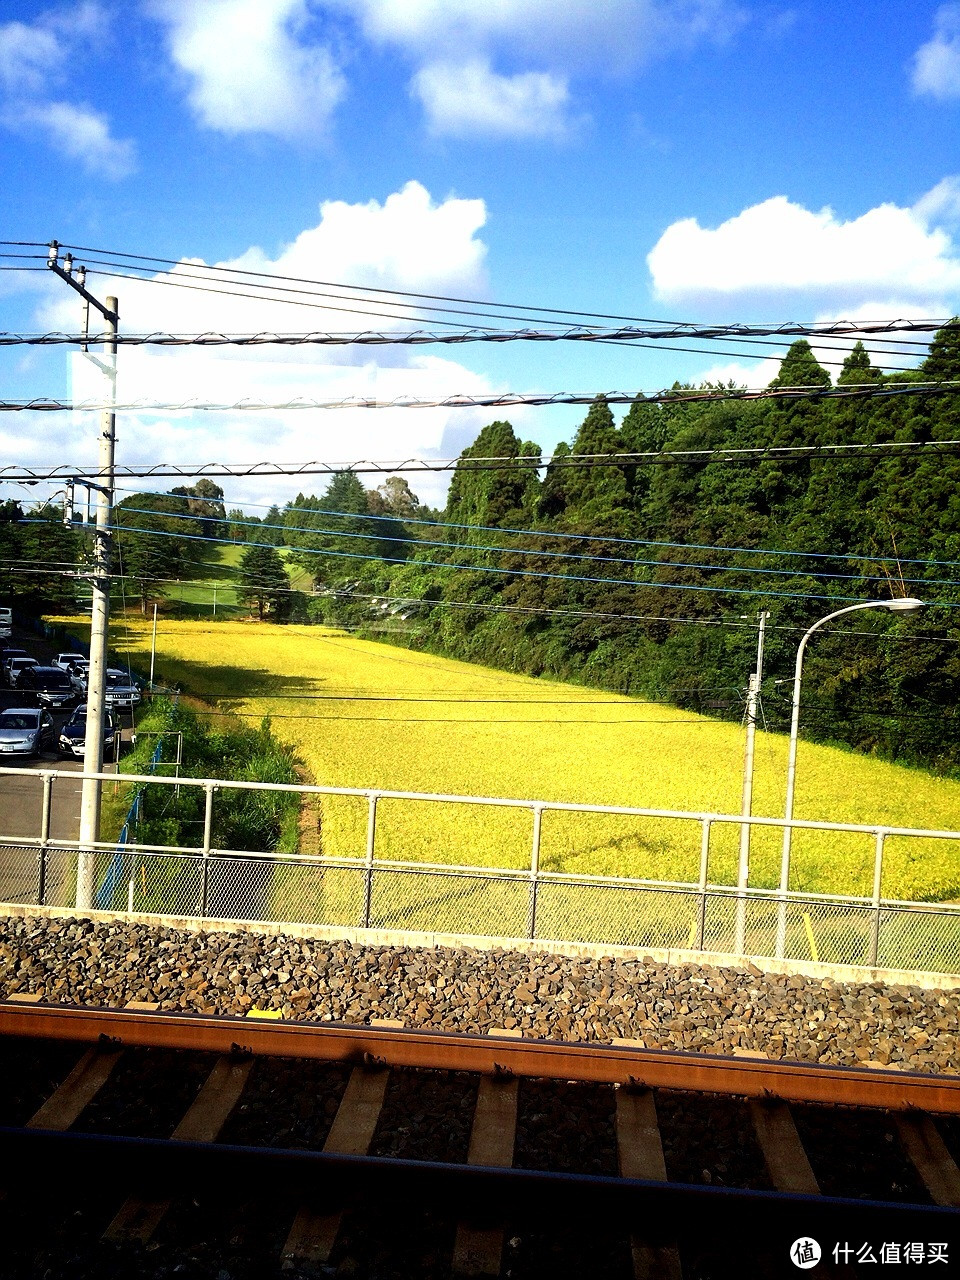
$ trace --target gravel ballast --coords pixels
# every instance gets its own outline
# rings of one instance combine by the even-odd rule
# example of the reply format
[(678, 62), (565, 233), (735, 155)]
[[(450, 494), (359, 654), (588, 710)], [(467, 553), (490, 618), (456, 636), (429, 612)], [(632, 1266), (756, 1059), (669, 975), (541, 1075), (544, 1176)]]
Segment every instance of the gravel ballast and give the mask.
[(82, 917), (45, 918), (21, 915), (0, 918), (0, 996), (32, 992), (53, 1003), (120, 1008), (130, 1000), (159, 1002), (160, 1009), (243, 1016), (253, 1008), (279, 1010), (290, 1019), (367, 1023), (372, 1019), (396, 1019), (410, 1027), (482, 1034), (500, 1028), (555, 1040), (610, 1042), (617, 1038), (636, 1040), (648, 1047), (753, 1055), (845, 1065), (867, 1064), (954, 1074), (960, 1066), (960, 992), (764, 972), (752, 965), (736, 967), (660, 963), (648, 958), (586, 957), (497, 949), (364, 945), (355, 942), (236, 931), (195, 931), (126, 920), (97, 921)]

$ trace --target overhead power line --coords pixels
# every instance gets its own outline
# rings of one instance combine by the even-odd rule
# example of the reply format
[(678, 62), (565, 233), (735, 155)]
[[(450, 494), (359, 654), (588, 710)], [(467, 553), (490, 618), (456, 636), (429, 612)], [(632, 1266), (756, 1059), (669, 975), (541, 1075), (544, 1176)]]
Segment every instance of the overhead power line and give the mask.
[(600, 399), (610, 404), (692, 404), (734, 401), (828, 399), (850, 400), (955, 394), (960, 392), (960, 380), (931, 382), (841, 384), (829, 387), (805, 386), (746, 388), (704, 388), (687, 390), (578, 392), (507, 392), (484, 395), (461, 393), (435, 399), (403, 396), (386, 399), (358, 396), (322, 400), (300, 396), (274, 403), (251, 397), (231, 402), (202, 400), (194, 397), (170, 402), (144, 398), (108, 404), (100, 399), (69, 401), (43, 397), (20, 400), (0, 401), (0, 412), (80, 412), (110, 410), (134, 412), (266, 412), (305, 410), (475, 408), (520, 406), (589, 405)]
[[(706, 564), (697, 562), (654, 560), (631, 557), (598, 555), (581, 552), (564, 552), (545, 549), (419, 539), (408, 535), (395, 535), (311, 526), (297, 526), (233, 520), (232, 524), (251, 529), (273, 529), (294, 533), (407, 545), (418, 547), (453, 549), (463, 553), (472, 551), (602, 564), (612, 564), (661, 568), (682, 568), (739, 574), (759, 574), (786, 577), (807, 577), (856, 581), (885, 579), (882, 573), (871, 574), (863, 572), (857, 574), (750, 566)], [(160, 515), (197, 524), (211, 521), (211, 517), (184, 512), (159, 512), (146, 508), (118, 506), (113, 513), (153, 516)], [(919, 578), (905, 578), (898, 574), (898, 582), (914, 584), (960, 586), (960, 581)], [(117, 528), (130, 533), (151, 532), (137, 525), (118, 524)], [(545, 531), (544, 537), (549, 539), (549, 532)]]
[[(665, 623), (674, 626), (701, 626), (756, 631), (756, 622), (747, 619), (690, 617), (658, 614), (654, 615), (541, 606), (522, 606), (447, 599), (427, 599), (406, 595), (396, 596), (351, 590), (339, 586), (328, 593), (337, 598), (345, 597), (375, 602), (388, 601), (405, 607), (451, 608), (522, 615), (553, 616), (582, 620)], [(960, 644), (960, 636), (857, 630), (842, 627), (820, 629), (823, 635), (855, 636), (900, 643), (937, 643)], [(83, 569), (77, 569), (69, 561), (29, 562), (12, 560), (5, 562), (7, 572), (82, 578), (87, 576)], [(130, 581), (175, 587), (197, 585), (193, 580), (132, 573), (120, 575)], [(802, 634), (806, 627), (798, 625), (767, 623), (767, 629)], [(276, 595), (303, 595), (302, 591), (292, 587), (280, 588), (268, 584), (270, 593)], [(234, 573), (226, 587), (228, 591), (242, 591), (244, 584), (228, 566), (224, 566), (225, 571)], [(177, 560), (192, 569), (197, 569), (196, 561), (178, 555)], [(211, 589), (224, 590), (223, 581), (216, 583), (200, 583)], [(671, 692), (704, 692), (693, 689)]]
[[(950, 320), (940, 319), (900, 319), (872, 322), (838, 321), (809, 325), (789, 324), (771, 325), (675, 325), (664, 327), (625, 326), (609, 328), (574, 325), (555, 331), (530, 328), (490, 331), (474, 327), (457, 333), (436, 333), (424, 330), (405, 332), (360, 331), (345, 333), (321, 332), (288, 333), (268, 332), (233, 334), (212, 331), (191, 334), (153, 333), (119, 335), (116, 341), (125, 346), (218, 346), (397, 345), (578, 341), (583, 342), (619, 342), (787, 336), (792, 337), (860, 336), (881, 333), (934, 332), (951, 326)], [(86, 345), (107, 341), (107, 334), (54, 332), (25, 334), (0, 332), (0, 346), (21, 345)]]
[[(198, 263), (189, 259), (175, 259), (64, 243), (60, 246), (83, 254), (96, 254), (123, 262), (134, 262), (154, 264), (141, 270), (155, 270), (157, 266), (180, 268), (187, 266), (194, 270), (211, 272), (213, 276), (241, 276), (246, 278), (345, 291), (349, 294), (360, 293), (366, 298), (385, 297), (407, 298), (425, 301), (462, 304), (470, 308), (491, 307), (513, 311), (533, 311), (546, 315), (571, 316), (644, 324), (688, 326), (693, 322), (659, 319), (568, 308), (545, 307), (529, 303), (497, 302), (490, 300), (396, 289), (380, 286), (358, 285), (255, 270), (234, 265)], [(21, 247), (49, 248), (46, 244), (22, 242), (0, 241), (0, 244), (9, 244)]]
[[(509, 470), (525, 467), (600, 467), (709, 462), (750, 462), (766, 460), (842, 459), (848, 456), (875, 457), (895, 456), (899, 453), (925, 452), (951, 454), (960, 449), (960, 439), (899, 441), (734, 448), (718, 448), (687, 450), (659, 450), (631, 453), (575, 454), (537, 457), (497, 456), (487, 458), (461, 457), (441, 459), (412, 458), (391, 460), (324, 461), (310, 460), (298, 463), (282, 463), (266, 460), (250, 463), (161, 463), (141, 465), (116, 465), (115, 474), (118, 478), (235, 478), (319, 475), (343, 473), (388, 475), (404, 473), (422, 474), (460, 469), (464, 471)], [(31, 483), (48, 480), (99, 479), (99, 473), (85, 464), (62, 464), (51, 468), (19, 465), (0, 466), (0, 481)]]
[[(449, 329), (465, 329), (464, 321), (444, 320), (436, 316), (424, 316), (411, 312), (383, 311), (384, 306), (409, 308), (414, 304), (368, 299), (379, 304), (374, 309), (338, 306), (329, 302), (307, 301), (302, 297), (279, 297), (274, 294), (254, 294), (243, 289), (217, 288), (208, 284), (189, 284), (183, 279), (206, 279), (187, 272), (177, 271), (175, 278), (137, 275), (121, 272), (96, 269), (89, 274), (116, 279), (134, 280), (141, 283), (186, 289), (223, 296), (252, 300), (264, 305), (286, 305), (344, 313), (372, 316), (384, 320), (439, 325)], [(542, 325), (546, 324), (561, 326), (571, 322), (479, 310), (467, 311), (455, 308), (426, 306), (419, 304), (415, 311), (459, 312), (476, 319), (504, 319)], [(757, 358), (757, 352), (751, 351), (685, 347), (671, 344), (640, 342), (630, 344), (609, 340), (609, 345), (634, 345), (672, 351), (714, 356), (721, 355), (737, 358)], [(900, 341), (880, 339), (871, 342), (871, 348), (877, 356), (911, 355), (902, 349), (904, 345), (917, 345), (906, 339)], [(784, 341), (750, 337), (736, 340), (742, 345), (783, 348)], [(472, 325), (483, 332), (494, 333), (506, 332), (500, 325)], [(326, 296), (321, 293), (281, 286), (283, 292), (305, 293), (314, 298)], [(824, 366), (841, 367), (843, 362), (822, 357), (819, 362)], [(820, 342), (820, 350), (847, 350), (843, 347)], [(882, 365), (883, 370), (903, 370), (902, 366)], [(329, 296), (342, 298), (346, 296), (333, 294)]]
[[(677, 590), (726, 595), (744, 595), (777, 598), (825, 601), (838, 604), (863, 603), (863, 598), (715, 586), (643, 581), (557, 573), (492, 566), (481, 566), (419, 559), (413, 563), (406, 558), (300, 547), (292, 547), (299, 553), (318, 557), (397, 564), (415, 563), (420, 566), (491, 574), (518, 578), (522, 577), (594, 584), (607, 587), (624, 586), (642, 590)], [(114, 533), (132, 532), (147, 537), (173, 538), (216, 545), (233, 545), (232, 540), (228, 539), (151, 529), (135, 528), (114, 524), (109, 527)], [(931, 605), (947, 608), (960, 608), (960, 604), (931, 600)], [(276, 549), (275, 544), (250, 541), (246, 545)]]
[[(288, 513), (330, 516), (378, 522), (395, 523), (478, 532), (490, 532), (501, 536), (505, 534), (569, 541), (607, 543), (620, 545), (663, 548), (674, 550), (687, 550), (810, 559), (826, 559), (858, 563), (918, 564), (930, 567), (960, 567), (960, 561), (877, 556), (869, 553), (832, 553), (814, 550), (802, 551), (727, 545), (694, 544), (590, 533), (573, 533), (548, 529), (520, 529), (507, 526), (488, 526), (406, 516), (348, 512), (322, 506), (316, 507), (288, 504), (283, 510)], [(248, 503), (245, 505), (270, 510), (273, 504)], [(224, 523), (245, 523), (231, 520), (228, 515)], [(119, 492), (135, 493), (139, 491), (122, 489)], [(171, 492), (163, 496), (182, 497)], [(264, 526), (260, 520), (253, 527)]]

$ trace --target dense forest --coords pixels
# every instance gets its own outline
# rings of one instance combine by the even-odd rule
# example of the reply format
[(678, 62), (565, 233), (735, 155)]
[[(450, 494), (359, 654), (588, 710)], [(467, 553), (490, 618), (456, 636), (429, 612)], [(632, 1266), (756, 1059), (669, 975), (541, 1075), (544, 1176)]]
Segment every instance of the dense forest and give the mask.
[[(755, 665), (758, 614), (769, 612), (762, 706), (768, 728), (786, 728), (794, 657), (802, 631), (826, 614), (857, 601), (914, 594), (929, 603), (923, 613), (900, 616), (881, 610), (862, 610), (821, 631), (809, 649), (805, 670), (802, 725), (807, 736), (946, 771), (960, 772), (960, 719), (956, 712), (960, 630), (960, 454), (935, 442), (960, 439), (960, 404), (953, 393), (690, 401), (680, 385), (664, 403), (635, 402), (618, 421), (602, 397), (589, 408), (572, 442), (558, 444), (549, 463), (505, 421), (490, 422), (459, 458), (444, 512), (428, 510), (399, 476), (368, 490), (355, 473), (337, 473), (321, 496), (303, 494), (259, 517), (224, 509), (222, 491), (207, 479), (165, 495), (135, 494), (116, 507), (122, 570), (143, 600), (163, 578), (184, 578), (216, 552), (204, 537), (251, 543), (240, 569), (242, 598), (264, 618), (349, 624), (398, 643), (534, 675), (571, 680), (732, 719), (741, 717), (747, 677)], [(859, 343), (845, 360), (837, 385), (888, 389), (891, 383), (960, 381), (960, 326), (941, 329), (919, 369), (884, 377)], [(0, 535), (6, 560), (69, 561), (72, 535), (51, 509), (25, 523), (16, 503), (0, 508)], [(771, 387), (830, 388), (830, 377), (804, 340), (792, 344)], [(64, 602), (75, 588), (62, 578), (6, 574), (4, 587), (27, 607)], [(769, 451), (799, 446), (916, 444), (924, 446), (779, 456)], [(284, 572), (296, 568), (315, 582), (315, 595), (283, 590)], [(602, 465), (567, 464), (569, 455), (649, 455)], [(724, 450), (752, 450), (755, 456), (725, 456)]]

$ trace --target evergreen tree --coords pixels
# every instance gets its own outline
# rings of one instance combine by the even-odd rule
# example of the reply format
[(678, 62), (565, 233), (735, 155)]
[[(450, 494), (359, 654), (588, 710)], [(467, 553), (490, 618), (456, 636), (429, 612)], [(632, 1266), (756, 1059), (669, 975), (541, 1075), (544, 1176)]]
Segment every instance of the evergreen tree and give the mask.
[(553, 460), (548, 464), (539, 495), (536, 511), (539, 518), (549, 521), (562, 515), (567, 505), (566, 477), (569, 467), (562, 461), (571, 454), (570, 446), (564, 441), (559, 441), (552, 453)]
[(369, 495), (356, 473), (345, 471), (335, 473), (322, 497), (298, 495), (294, 503), (289, 505), (283, 516), (287, 544), (292, 548), (291, 558), (314, 576), (315, 580), (335, 584), (372, 573), (370, 566), (380, 559), (390, 563), (405, 560), (407, 552), (406, 532), (398, 520), (371, 515)]
[(290, 582), (280, 554), (273, 547), (250, 545), (241, 557), (238, 595), (243, 603), (256, 607), (260, 621), (269, 615), (274, 622), (284, 621), (289, 611), (290, 599)]
[[(497, 421), (483, 428), (474, 444), (463, 451), (451, 484), (446, 511), (446, 519), (459, 524), (477, 526), (511, 526), (533, 519), (538, 484), (535, 477), (540, 455), (538, 446), (520, 441), (509, 422)], [(475, 460), (506, 459), (508, 463), (489, 468), (475, 466)], [(456, 540), (475, 541), (477, 535), (461, 532), (456, 534)], [(486, 536), (480, 541), (491, 541)]]
[(828, 387), (831, 383), (830, 375), (818, 362), (808, 341), (802, 338), (792, 343), (782, 361), (778, 375), (768, 384), (772, 387)]
[(263, 517), (259, 528), (251, 529), (247, 540), (260, 542), (275, 546), (283, 546), (286, 540), (283, 527), (284, 521), (284, 515), (275, 503), (269, 509)]
[[(630, 488), (625, 468), (618, 466), (584, 466), (571, 467), (566, 480), (566, 515), (568, 520), (598, 522), (597, 531), (608, 526), (610, 516), (628, 509), (631, 504)], [(595, 456), (623, 452), (622, 439), (606, 400), (601, 395), (593, 402), (573, 442), (572, 454)]]
[(869, 354), (859, 339), (843, 362), (842, 370), (837, 380), (837, 385), (860, 384), (880, 381), (883, 372), (871, 364)]
[(921, 367), (924, 381), (960, 381), (960, 318), (954, 317), (949, 323), (937, 332), (931, 344), (930, 352)]

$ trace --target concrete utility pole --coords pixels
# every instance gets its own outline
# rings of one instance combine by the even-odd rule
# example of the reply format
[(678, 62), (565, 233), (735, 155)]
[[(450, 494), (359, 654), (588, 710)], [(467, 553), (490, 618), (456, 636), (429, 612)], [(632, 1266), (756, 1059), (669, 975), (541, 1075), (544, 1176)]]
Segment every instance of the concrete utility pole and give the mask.
[[(755, 735), (762, 677), (765, 631), (766, 623), (770, 616), (769, 612), (761, 610), (758, 614), (758, 641), (756, 671), (749, 676), (746, 712), (746, 742), (741, 812), (744, 817), (750, 817), (752, 812), (752, 801)], [(740, 893), (737, 904), (734, 950), (736, 954), (744, 954), (746, 903), (743, 894), (748, 885), (751, 830), (749, 822), (741, 825), (738, 872), (738, 889)]]
[[(114, 494), (115, 413), (112, 407), (103, 411), (100, 424), (93, 572), (91, 576), (92, 606), (86, 727), (83, 766), (83, 774), (100, 773), (103, 767), (103, 745), (105, 714), (105, 680), (107, 661), (112, 545), (111, 523)], [(85, 268), (81, 265), (74, 277), (72, 255), (66, 254), (61, 267), (59, 260), (59, 243), (51, 240), (47, 265), (86, 300), (103, 317), (105, 332), (105, 360), (97, 362), (107, 377), (109, 404), (116, 403), (116, 368), (118, 319), (118, 301), (112, 295), (102, 303), (85, 288)], [(99, 840), (102, 783), (99, 779), (84, 777), (82, 784), (79, 839), (81, 848), (88, 845), (90, 852), (78, 852), (76, 906), (81, 909), (93, 906), (95, 867), (95, 855), (92, 849)]]

